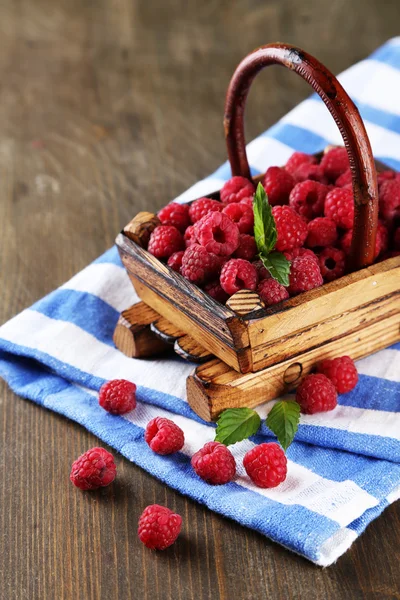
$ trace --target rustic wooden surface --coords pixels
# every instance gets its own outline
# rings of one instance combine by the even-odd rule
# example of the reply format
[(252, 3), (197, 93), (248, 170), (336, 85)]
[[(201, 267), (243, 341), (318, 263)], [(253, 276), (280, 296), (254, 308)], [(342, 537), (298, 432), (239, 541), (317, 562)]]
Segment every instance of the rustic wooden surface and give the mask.
[[(219, 165), (225, 158), (222, 124), (224, 93), (231, 73), (243, 55), (260, 44), (279, 39), (305, 47), (335, 72), (362, 58), (389, 37), (398, 33), (398, 1), (369, 0), (338, 1), (284, 0), (197, 1), (80, 0), (0, 0), (1, 53), (0, 154), (0, 319), (1, 323), (60, 284), (111, 245), (116, 233), (140, 210), (155, 209)], [(3, 544), (0, 554), (0, 600), (64, 600), (197, 599), (252, 600), (265, 599), (378, 600), (399, 599), (400, 504), (390, 507), (337, 564), (325, 571), (169, 490), (123, 458), (117, 457), (119, 476), (115, 485), (98, 493), (86, 494), (74, 490), (68, 480), (70, 462), (98, 440), (80, 427), (15, 396), (1, 382), (0, 409), (1, 444), (0, 529)], [(247, 126), (248, 136), (254, 136), (309, 93), (300, 79), (277, 68), (258, 78), (250, 96)], [(158, 501), (181, 513), (187, 526), (177, 545), (162, 554), (152, 554), (139, 544), (136, 535), (137, 515), (147, 504)]]

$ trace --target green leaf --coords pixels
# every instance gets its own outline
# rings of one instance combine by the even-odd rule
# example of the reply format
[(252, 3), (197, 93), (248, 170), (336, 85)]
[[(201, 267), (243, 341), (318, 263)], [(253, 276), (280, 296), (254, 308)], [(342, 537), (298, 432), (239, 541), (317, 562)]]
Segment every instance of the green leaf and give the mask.
[(257, 412), (248, 408), (239, 408), (235, 409), (227, 409), (223, 411), (217, 422), (217, 426), (215, 440), (224, 444), (227, 446), (243, 440), (255, 434), (259, 428), (261, 420)]
[(283, 253), (276, 251), (266, 254), (260, 253), (259, 257), (270, 274), (275, 279), (282, 285), (286, 287), (289, 285), (290, 261), (285, 257)]
[(267, 254), (274, 249), (277, 239), (277, 233), (274, 219), (272, 213), (271, 207), (268, 202), (268, 197), (261, 183), (259, 183), (253, 201), (254, 223), (254, 234), (257, 247), (260, 253)]
[(291, 401), (278, 401), (269, 413), (265, 423), (269, 428), (277, 437), (285, 452), (292, 442), (297, 431), (300, 417), (300, 406), (297, 402)]

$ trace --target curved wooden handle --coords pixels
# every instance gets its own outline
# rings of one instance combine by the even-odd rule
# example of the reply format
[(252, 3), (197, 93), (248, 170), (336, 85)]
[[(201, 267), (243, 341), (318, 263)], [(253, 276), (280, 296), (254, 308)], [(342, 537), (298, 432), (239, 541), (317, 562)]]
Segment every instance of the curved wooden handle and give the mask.
[(286, 44), (275, 43), (260, 47), (246, 57), (238, 66), (228, 87), (225, 106), (224, 126), (229, 159), (233, 175), (239, 175), (250, 178), (250, 171), (246, 153), (243, 118), (247, 96), (253, 79), (264, 68), (272, 64), (277, 64), (290, 68), (308, 82), (323, 100), (333, 117), (341, 133), (349, 158), (353, 179), (353, 190), (355, 206), (355, 216), (352, 243), (348, 266), (353, 270), (370, 265), (374, 258), (376, 232), (378, 220), (378, 191), (375, 165), (370, 144), (366, 130), (357, 108), (333, 74), (312, 56), (300, 49)]

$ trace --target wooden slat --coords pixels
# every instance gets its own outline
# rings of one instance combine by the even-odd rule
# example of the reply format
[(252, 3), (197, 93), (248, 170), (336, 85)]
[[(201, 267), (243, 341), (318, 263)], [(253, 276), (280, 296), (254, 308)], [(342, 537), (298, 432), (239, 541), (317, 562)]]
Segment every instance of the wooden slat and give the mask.
[(185, 332), (177, 327), (172, 323), (163, 317), (160, 317), (157, 312), (157, 319), (151, 323), (150, 327), (153, 333), (159, 337), (162, 340), (170, 344), (174, 344), (177, 339), (185, 335)]
[(174, 348), (176, 353), (186, 360), (193, 362), (197, 362), (201, 363), (211, 359), (212, 358), (212, 354), (195, 341), (192, 337), (188, 335), (184, 335), (175, 341)]
[(245, 289), (244, 289), (237, 292), (230, 297), (226, 303), (226, 305), (238, 315), (248, 315), (256, 310), (260, 310), (265, 306), (257, 292)]
[(150, 324), (158, 315), (152, 309), (142, 302), (134, 305), (121, 313), (114, 332), (113, 339), (115, 345), (122, 353), (131, 358), (144, 358), (156, 355), (168, 349), (168, 346), (155, 335), (150, 329)]

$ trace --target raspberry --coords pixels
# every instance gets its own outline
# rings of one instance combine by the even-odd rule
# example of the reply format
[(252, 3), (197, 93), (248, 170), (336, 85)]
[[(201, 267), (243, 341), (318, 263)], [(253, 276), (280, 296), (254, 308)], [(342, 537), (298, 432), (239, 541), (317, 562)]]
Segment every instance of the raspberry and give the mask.
[(336, 187), (344, 187), (348, 185), (352, 185), (352, 173), (350, 169), (350, 168), (343, 173), (338, 177), (335, 183)]
[(353, 231), (351, 228), (350, 230), (346, 231), (340, 240), (340, 246), (346, 255), (350, 255), (351, 246)]
[(353, 360), (348, 355), (333, 359), (327, 359), (323, 361), (318, 365), (317, 370), (328, 378), (332, 382), (338, 394), (343, 394), (352, 390), (356, 385), (358, 381), (358, 374)]
[(232, 480), (236, 472), (236, 463), (232, 454), (226, 446), (218, 442), (212, 441), (207, 443), (199, 450), (194, 454), (191, 460), (191, 464), (194, 470), (199, 477), (208, 483), (215, 485), (225, 484)]
[(240, 233), (247, 234), (253, 231), (254, 223), (254, 218), (253, 209), (248, 207), (242, 203), (231, 203), (224, 208), (222, 212), (228, 216), (233, 222), (237, 224)]
[(180, 250), (182, 251), (176, 252), (170, 256), (167, 262), (168, 266), (170, 266), (174, 271), (179, 272), (181, 268), (183, 255), (184, 255), (184, 251)]
[(329, 190), (328, 187), (316, 181), (309, 180), (296, 184), (292, 190), (289, 197), (289, 204), (299, 215), (308, 220), (315, 218), (323, 214), (325, 198)]
[(294, 152), (290, 157), (287, 162), (285, 166), (285, 170), (293, 176), (300, 166), (304, 164), (308, 165), (316, 163), (316, 158), (312, 155), (300, 152)]
[(305, 291), (308, 291), (323, 284), (323, 279), (320, 270), (319, 264), (311, 257), (305, 255), (294, 259), (291, 265), (289, 280), (290, 283), (289, 290), (290, 295), (295, 295)]
[(225, 213), (214, 212), (205, 216), (201, 220), (196, 226), (196, 234), (200, 244), (205, 247), (208, 252), (211, 252), (219, 256), (230, 256), (239, 247), (239, 230), (237, 226)]
[(276, 443), (263, 443), (254, 447), (247, 452), (243, 459), (243, 464), (248, 475), (252, 481), (257, 487), (264, 488), (272, 488), (277, 486), (286, 479), (287, 471), (287, 458), (282, 448)]
[(294, 248), (293, 250), (284, 252), (285, 257), (292, 263), (294, 259), (299, 257), (308, 256), (318, 263), (318, 258), (317, 256), (312, 250), (304, 248)]
[(227, 294), (232, 295), (242, 289), (256, 290), (257, 284), (257, 272), (254, 266), (248, 261), (241, 259), (230, 259), (223, 267), (221, 272), (220, 281), (222, 288)]
[(336, 224), (333, 220), (326, 217), (318, 217), (308, 223), (308, 233), (305, 244), (310, 248), (317, 247), (323, 247), (335, 244), (337, 240), (337, 231)]
[(218, 212), (222, 210), (223, 206), (221, 203), (216, 200), (204, 197), (194, 201), (189, 208), (189, 214), (191, 222), (195, 223), (203, 217), (211, 212)]
[(296, 171), (293, 176), (295, 183), (299, 183), (308, 180), (313, 180), (325, 185), (326, 185), (330, 182), (324, 174), (322, 169), (320, 165), (314, 164), (303, 164)]
[(253, 236), (246, 234), (240, 234), (239, 239), (239, 245), (237, 249), (233, 255), (237, 258), (241, 258), (249, 261), (253, 260), (257, 253), (257, 248), (255, 240)]
[(240, 201), (240, 204), (242, 204), (253, 210), (253, 197), (246, 197)]
[(182, 235), (175, 226), (162, 225), (155, 228), (151, 234), (148, 246), (148, 251), (158, 259), (167, 259), (174, 253), (181, 250), (183, 248), (184, 244)]
[[(388, 244), (388, 237), (389, 237), (387, 228), (382, 222), (378, 222), (377, 232), (376, 237), (374, 259), (376, 259), (379, 255), (387, 250)], [(340, 246), (346, 255), (350, 254), (353, 231), (352, 228), (343, 235), (340, 241)]]
[(327, 195), (325, 201), (324, 215), (334, 221), (338, 227), (345, 229), (350, 229), (353, 227), (354, 215), (354, 203), (352, 189), (344, 187), (346, 188), (336, 188), (330, 191)]
[(336, 147), (331, 149), (322, 157), (320, 165), (323, 171), (330, 181), (335, 182), (337, 178), (350, 168), (350, 166), (347, 151), (344, 147)]
[(74, 485), (82, 490), (94, 490), (108, 485), (116, 478), (116, 467), (112, 454), (103, 448), (95, 447), (82, 454), (72, 465), (70, 479)]
[(99, 392), (99, 402), (100, 406), (110, 413), (116, 415), (124, 414), (133, 410), (136, 406), (136, 385), (129, 381), (122, 379), (115, 379), (107, 382), (102, 385)]
[(263, 264), (261, 260), (259, 260), (252, 263), (256, 270), (258, 278), (259, 281), (270, 278), (271, 276), (270, 274)]
[(166, 418), (156, 417), (151, 420), (147, 425), (144, 436), (146, 442), (155, 453), (162, 455), (167, 455), (181, 450), (184, 444), (184, 434), (181, 428), (172, 421)]
[(186, 229), (190, 223), (188, 205), (175, 203), (174, 202), (169, 204), (159, 211), (158, 216), (160, 220), (163, 225), (170, 225), (174, 226), (183, 233)]
[(223, 304), (228, 300), (229, 296), (222, 288), (219, 281), (209, 282), (204, 288), (204, 291), (217, 301)]
[(397, 228), (394, 233), (393, 237), (393, 241), (394, 249), (396, 250), (400, 250), (400, 227), (397, 227)]
[(328, 282), (339, 278), (344, 275), (345, 269), (345, 260), (346, 256), (343, 251), (328, 245), (319, 255), (319, 265), (323, 279)]
[(287, 206), (274, 206), (272, 209), (272, 213), (274, 218), (277, 231), (277, 237), (276, 250), (281, 251), (292, 250), (293, 248), (302, 246), (307, 236), (307, 225), (303, 218), (296, 213), (293, 209)]
[(220, 198), (221, 202), (230, 203), (234, 203), (239, 202), (243, 199), (253, 195), (255, 191), (254, 184), (249, 180), (243, 177), (238, 176), (234, 176), (229, 180), (225, 183), (220, 192)]
[(388, 222), (391, 223), (400, 219), (400, 180), (396, 179), (394, 180), (387, 180), (382, 183), (379, 190), (379, 199), (380, 213), (383, 219)]
[(198, 241), (196, 235), (196, 229), (194, 225), (190, 225), (186, 230), (184, 234), (184, 238), (185, 246), (188, 247), (192, 245)]
[(396, 178), (396, 174), (394, 171), (390, 170), (386, 170), (376, 174), (378, 175), (377, 176), (378, 184), (380, 186), (383, 182), (387, 180), (391, 180)]
[(286, 288), (274, 279), (272, 278), (262, 280), (258, 286), (257, 290), (261, 298), (267, 307), (278, 303), (290, 297)]
[(271, 206), (287, 204), (288, 203), (289, 195), (295, 183), (293, 177), (284, 169), (276, 166), (268, 168), (263, 179), (263, 185), (268, 196), (268, 201)]
[(204, 283), (217, 273), (219, 266), (218, 258), (213, 254), (207, 251), (204, 247), (197, 244), (193, 244), (185, 250), (182, 260), (181, 274), (190, 281), (198, 285), (202, 285)]
[(182, 520), (181, 516), (173, 512), (168, 508), (155, 504), (146, 507), (140, 517), (138, 527), (138, 536), (145, 546), (153, 550), (164, 550), (175, 542), (179, 535), (181, 528)]
[(302, 413), (311, 414), (328, 411), (334, 409), (337, 405), (337, 393), (334, 384), (323, 374), (312, 374), (305, 377), (296, 390), (296, 400), (300, 405)]

